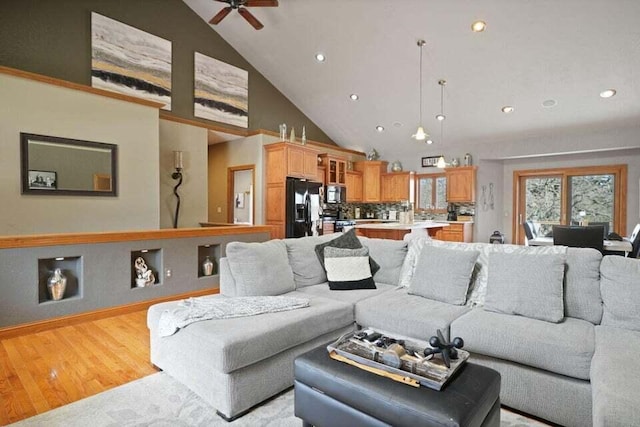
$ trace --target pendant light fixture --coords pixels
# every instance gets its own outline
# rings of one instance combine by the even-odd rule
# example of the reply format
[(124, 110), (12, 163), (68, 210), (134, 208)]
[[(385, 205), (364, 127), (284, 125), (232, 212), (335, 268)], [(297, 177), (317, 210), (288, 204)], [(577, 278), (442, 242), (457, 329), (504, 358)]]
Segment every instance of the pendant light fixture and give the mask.
[(423, 77), (422, 68), (423, 63), (422, 56), (423, 47), (426, 42), (421, 39), (416, 43), (420, 49), (420, 74), (419, 78), (420, 96), (420, 118), (419, 124), (416, 133), (411, 137), (419, 141), (425, 141), (429, 136), (425, 131), (422, 125), (422, 95), (423, 97), (422, 84)]
[[(446, 84), (446, 80), (442, 79), (437, 82), (441, 87), (441, 109), (440, 114), (436, 115), (436, 119), (440, 122), (440, 128), (441, 126), (440, 133), (441, 133), (440, 138), (440, 142), (443, 143), (444, 141), (444, 132), (443, 128), (446, 117), (444, 114), (444, 87)], [(443, 155), (437, 161), (436, 167), (441, 168), (445, 168), (447, 165)]]

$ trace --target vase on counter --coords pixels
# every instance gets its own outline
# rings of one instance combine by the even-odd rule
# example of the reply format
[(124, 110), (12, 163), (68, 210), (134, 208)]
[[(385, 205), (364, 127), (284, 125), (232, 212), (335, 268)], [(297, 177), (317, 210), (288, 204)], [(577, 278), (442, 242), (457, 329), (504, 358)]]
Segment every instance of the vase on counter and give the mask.
[(212, 260), (211, 260), (209, 256), (206, 256), (206, 257), (202, 264), (202, 274), (205, 276), (210, 276), (213, 274), (214, 264)]
[(60, 300), (64, 297), (64, 293), (66, 289), (67, 278), (62, 272), (60, 268), (56, 268), (52, 274), (48, 279), (47, 283), (47, 287), (50, 299), (56, 301)]

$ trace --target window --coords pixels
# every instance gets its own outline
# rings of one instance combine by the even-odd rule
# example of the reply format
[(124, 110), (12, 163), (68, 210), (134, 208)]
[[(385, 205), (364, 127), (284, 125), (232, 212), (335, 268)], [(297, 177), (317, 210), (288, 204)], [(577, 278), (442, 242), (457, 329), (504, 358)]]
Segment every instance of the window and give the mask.
[(533, 221), (539, 235), (549, 235), (554, 224), (578, 224), (584, 221), (602, 224), (608, 229), (622, 235), (626, 234), (626, 188), (627, 166), (622, 165), (574, 168), (520, 171), (514, 171), (514, 198), (516, 209), (513, 228), (516, 243), (524, 243), (524, 231), (521, 225), (526, 221)]
[(423, 211), (427, 211), (437, 213), (442, 213), (446, 212), (447, 205), (446, 194), (446, 178), (444, 174), (424, 174), (416, 176), (416, 191), (417, 197), (416, 206), (416, 210)]

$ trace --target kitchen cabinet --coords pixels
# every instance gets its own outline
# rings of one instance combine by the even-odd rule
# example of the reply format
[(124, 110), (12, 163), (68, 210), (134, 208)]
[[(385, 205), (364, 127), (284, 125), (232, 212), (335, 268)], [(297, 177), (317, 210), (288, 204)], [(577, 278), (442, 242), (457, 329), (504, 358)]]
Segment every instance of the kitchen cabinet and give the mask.
[(381, 175), (382, 196), (381, 201), (386, 202), (396, 202), (406, 200), (413, 202), (415, 201), (415, 172), (393, 172), (391, 173), (385, 173)]
[(473, 238), (473, 222), (450, 222), (449, 226), (437, 231), (434, 238), (438, 240), (448, 241), (455, 242), (471, 242)]
[(308, 147), (286, 142), (265, 145), (265, 167), (266, 171), (265, 194), (265, 224), (272, 226), (272, 238), (276, 239), (285, 237), (286, 214), (285, 210), (286, 196), (286, 177), (292, 177), (306, 179), (318, 182), (318, 150)]
[(354, 164), (354, 169), (362, 173), (363, 181), (362, 202), (380, 202), (382, 198), (381, 189), (382, 174), (387, 172), (387, 168), (388, 162), (384, 161), (356, 161)]
[(449, 168), (445, 169), (445, 174), (447, 181), (447, 203), (457, 202), (468, 203), (475, 202), (476, 175), (477, 169), (476, 165), (463, 167)]
[(363, 176), (362, 172), (354, 171), (347, 171), (346, 178), (347, 202), (361, 202), (363, 198)]
[(326, 168), (323, 166), (318, 166), (317, 169), (317, 176), (316, 181), (322, 183), (324, 184), (322, 185), (326, 185), (325, 179), (326, 173)]
[(328, 154), (321, 154), (320, 157), (322, 166), (326, 167), (325, 174), (325, 185), (346, 185), (347, 160), (345, 158)]

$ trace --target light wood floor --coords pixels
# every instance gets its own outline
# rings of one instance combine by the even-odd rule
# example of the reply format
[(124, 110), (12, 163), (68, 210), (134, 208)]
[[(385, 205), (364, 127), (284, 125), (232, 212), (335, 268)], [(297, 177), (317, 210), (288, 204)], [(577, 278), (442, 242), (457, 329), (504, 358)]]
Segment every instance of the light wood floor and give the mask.
[(66, 326), (41, 332), (0, 340), (0, 426), (21, 420), (157, 372), (149, 360), (149, 334), (146, 325), (146, 309), (128, 314)]

